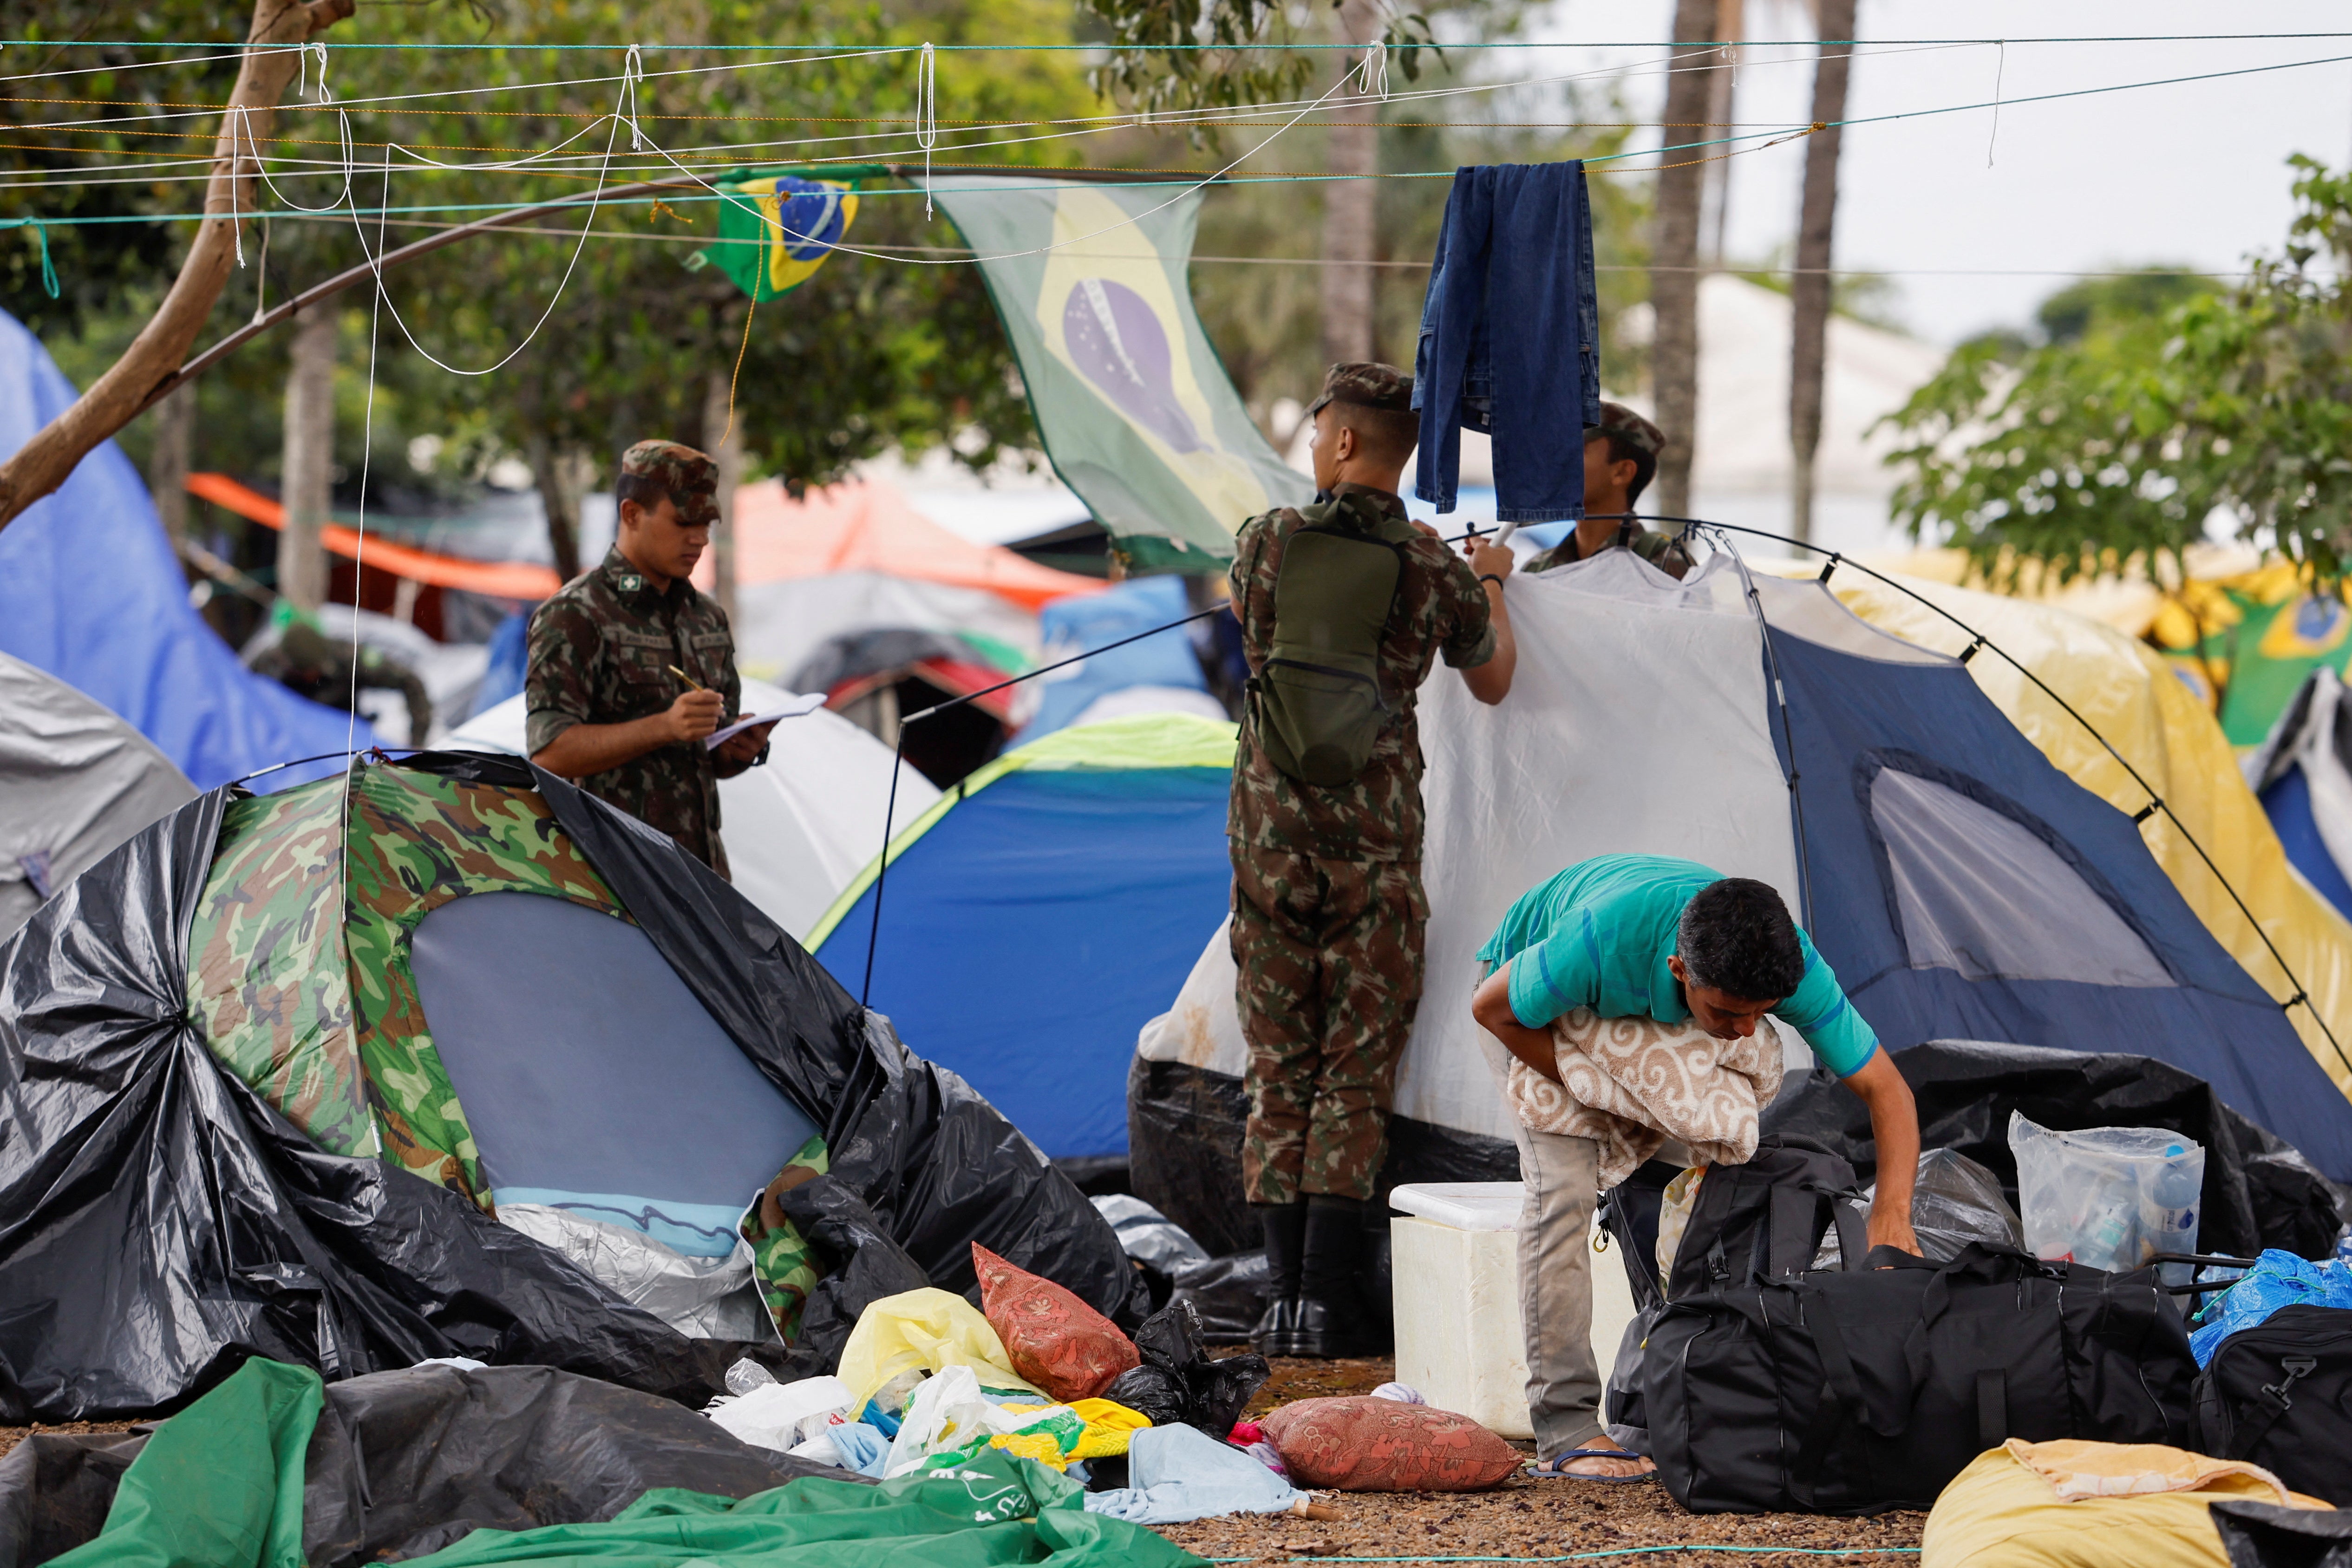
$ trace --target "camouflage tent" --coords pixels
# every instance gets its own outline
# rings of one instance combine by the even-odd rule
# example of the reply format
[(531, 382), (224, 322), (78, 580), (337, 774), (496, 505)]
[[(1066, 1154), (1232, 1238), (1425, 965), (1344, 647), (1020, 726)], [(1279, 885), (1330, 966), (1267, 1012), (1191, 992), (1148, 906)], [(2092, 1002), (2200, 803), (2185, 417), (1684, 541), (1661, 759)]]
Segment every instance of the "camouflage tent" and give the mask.
[(601, 1269), (583, 1274), (562, 1224), (585, 1225), (710, 1268), (751, 1258), (787, 1344), (761, 1315), (707, 1318), (695, 1332), (761, 1340), (800, 1369), (826, 1370), (865, 1301), (927, 1282), (970, 1289), (971, 1240), (1062, 1282), (1115, 1317), (1134, 1313), (1134, 1279), (1109, 1229), (1029, 1143), (954, 1075), (917, 1059), (761, 912), (666, 837), (519, 762), (425, 754), (267, 796), (216, 790), (149, 829), (62, 893), (0, 956), (0, 1420), (148, 1410), (187, 1396), (255, 1352), (348, 1375), (447, 1353), (553, 1364), (691, 1398), (722, 1360), (674, 1331), (681, 1318)]

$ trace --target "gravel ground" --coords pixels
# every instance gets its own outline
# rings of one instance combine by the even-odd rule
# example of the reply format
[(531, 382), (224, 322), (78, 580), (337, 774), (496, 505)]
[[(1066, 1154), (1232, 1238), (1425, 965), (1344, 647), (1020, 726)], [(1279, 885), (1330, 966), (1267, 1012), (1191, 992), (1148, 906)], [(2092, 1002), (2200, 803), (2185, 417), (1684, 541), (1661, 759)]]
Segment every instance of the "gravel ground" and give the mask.
[[(1613, 1484), (1517, 1478), (1484, 1493), (1324, 1493), (1341, 1516), (1329, 1521), (1251, 1515), (1162, 1528), (1158, 1532), (1205, 1559), (1275, 1563), (1335, 1558), (1557, 1560), (1577, 1552), (1617, 1552), (1616, 1562), (1673, 1563), (1678, 1568), (1821, 1568), (1836, 1560), (1755, 1549), (1861, 1550), (1917, 1547), (1926, 1515), (1902, 1511), (1867, 1520), (1830, 1519), (1805, 1515), (1695, 1515), (1683, 1510), (1654, 1480)], [(1276, 1361), (1274, 1376), (1249, 1407), (1253, 1415), (1297, 1398), (1365, 1393), (1392, 1377), (1392, 1363), (1383, 1359), (1329, 1363)], [(1904, 1563), (1908, 1555), (1874, 1554), (1842, 1559), (1858, 1565)], [(1734, 1553), (1688, 1550), (1707, 1544), (1746, 1548)], [(1643, 1547), (1671, 1548), (1654, 1556), (1638, 1552)]]
[(127, 1432), (142, 1423), (129, 1421), (111, 1422), (79, 1422), (26, 1426), (0, 1426), (0, 1457), (4, 1457), (16, 1447), (23, 1439), (36, 1432), (68, 1434)]

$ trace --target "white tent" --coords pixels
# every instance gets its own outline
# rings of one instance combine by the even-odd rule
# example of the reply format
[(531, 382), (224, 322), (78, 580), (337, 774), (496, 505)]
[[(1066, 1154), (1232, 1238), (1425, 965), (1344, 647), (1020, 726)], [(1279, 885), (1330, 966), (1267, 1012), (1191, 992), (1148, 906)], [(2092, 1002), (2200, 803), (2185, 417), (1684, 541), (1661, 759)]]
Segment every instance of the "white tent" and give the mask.
[[(720, 783), (722, 831), (735, 886), (797, 941), (808, 932), (854, 876), (881, 851), (893, 759), (890, 749), (837, 713), (820, 709), (780, 722), (772, 733), (771, 762)], [(526, 698), (518, 696), (468, 721), (446, 739), (447, 747), (521, 755), (525, 747)], [(940, 792), (911, 767), (899, 764), (895, 821), (903, 826), (939, 799)], [(791, 701), (791, 693), (746, 679), (741, 698), (747, 711), (772, 711)]]
[[(1422, 865), (1430, 909), (1425, 988), (1397, 1078), (1391, 1172), (1396, 1180), (1462, 1180), (1514, 1164), (1497, 1077), (1502, 1050), (1470, 1016), (1477, 951), (1516, 897), (1563, 868), (1612, 851), (1685, 858), (1777, 888), (1889, 1049), (1952, 1037), (2154, 1057), (2207, 1081), (2225, 1103), (2294, 1145), (2326, 1174), (2352, 1178), (2352, 1111), (2269, 995), (2209, 932), (2149, 851), (2133, 818), (2062, 774), (1977, 686), (1960, 661), (1895, 638), (1857, 619), (1817, 580), (1748, 579), (1724, 555), (1678, 584), (1627, 552), (1614, 552), (1508, 584), (1518, 668), (1508, 700), (1489, 709), (1443, 673), (1420, 696), (1428, 827)], [(1185, 1207), (1215, 1183), (1159, 1184), (1163, 1172), (1238, 1159), (1244, 1048), (1234, 1011), (1234, 970), (1221, 939), (1212, 942), (1170, 1011), (1141, 1030), (1129, 1098), (1136, 1191), (1197, 1235), (1237, 1227)]]
[(27, 663), (0, 654), (0, 939), (16, 931), (47, 896), (153, 821), (195, 796), (196, 790), (170, 760), (115, 712)]

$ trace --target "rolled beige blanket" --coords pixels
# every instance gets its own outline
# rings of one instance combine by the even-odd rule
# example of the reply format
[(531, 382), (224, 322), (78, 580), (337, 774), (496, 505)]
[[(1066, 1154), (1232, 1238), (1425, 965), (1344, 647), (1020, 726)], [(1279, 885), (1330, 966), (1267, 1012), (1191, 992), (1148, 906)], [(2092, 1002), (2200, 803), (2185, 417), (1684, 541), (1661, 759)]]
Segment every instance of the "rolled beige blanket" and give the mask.
[(1743, 1163), (1755, 1152), (1761, 1110), (1778, 1092), (1784, 1072), (1778, 1023), (1768, 1016), (1748, 1039), (1720, 1040), (1689, 1023), (1671, 1026), (1644, 1016), (1603, 1018), (1579, 1007), (1558, 1019), (1551, 1032), (1562, 1083), (1555, 1084), (1514, 1058), (1507, 1079), (1507, 1099), (1524, 1124), (1539, 1131), (1592, 1139), (1599, 1147), (1599, 1184), (1603, 1191), (1623, 1181), (1671, 1137), (1687, 1144), (1697, 1164)]

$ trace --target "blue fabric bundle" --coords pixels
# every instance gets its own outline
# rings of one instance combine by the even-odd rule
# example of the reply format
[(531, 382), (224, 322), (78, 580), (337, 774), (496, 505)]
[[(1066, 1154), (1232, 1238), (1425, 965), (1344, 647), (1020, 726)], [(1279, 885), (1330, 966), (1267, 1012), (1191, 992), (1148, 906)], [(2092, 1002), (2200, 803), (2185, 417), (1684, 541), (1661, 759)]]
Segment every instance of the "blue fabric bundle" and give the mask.
[(2352, 1268), (2340, 1258), (2319, 1265), (2282, 1249), (2264, 1249), (2252, 1268), (2203, 1311), (2204, 1322), (2192, 1332), (2189, 1344), (2198, 1365), (2208, 1365), (2223, 1340), (2232, 1333), (2258, 1325), (2281, 1308), (2298, 1303), (2352, 1310)]

